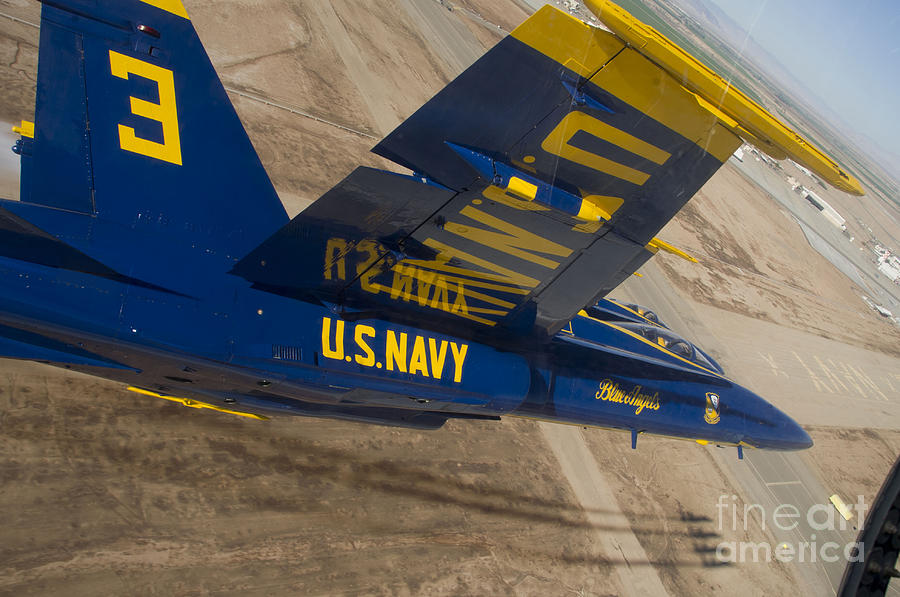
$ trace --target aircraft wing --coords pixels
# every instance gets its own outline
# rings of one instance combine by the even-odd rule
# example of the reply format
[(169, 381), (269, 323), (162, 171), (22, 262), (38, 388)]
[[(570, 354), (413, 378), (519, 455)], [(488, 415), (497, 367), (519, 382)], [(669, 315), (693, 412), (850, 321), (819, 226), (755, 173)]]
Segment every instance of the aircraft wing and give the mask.
[[(659, 56), (645, 56), (635, 41), (591, 26), (547, 5), (512, 32), (377, 145), (373, 151), (413, 171), (410, 177), (361, 167), (238, 263), (233, 272), (270, 291), (439, 325), (547, 337), (556, 333), (581, 309), (613, 289), (660, 249), (678, 251), (654, 237), (740, 145), (743, 137), (783, 148), (789, 142), (741, 126), (750, 118), (728, 114), (713, 105), (712, 91), (690, 86), (690, 71), (705, 68), (682, 57), (683, 76), (675, 77)], [(793, 151), (799, 162), (811, 163)]]

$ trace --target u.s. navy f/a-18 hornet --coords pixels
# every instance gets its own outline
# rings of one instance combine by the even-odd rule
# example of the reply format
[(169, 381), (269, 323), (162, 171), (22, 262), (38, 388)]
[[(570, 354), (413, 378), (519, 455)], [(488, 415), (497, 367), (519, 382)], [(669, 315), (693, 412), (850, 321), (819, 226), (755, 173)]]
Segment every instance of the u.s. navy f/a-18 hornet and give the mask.
[(258, 419), (280, 414), (335, 418), (423, 429), (438, 428), (449, 419), (489, 419), (518, 416), (631, 431), (658, 434), (726, 445), (790, 450), (809, 447), (811, 439), (794, 421), (754, 393), (728, 380), (714, 359), (664, 326), (650, 311), (604, 298), (658, 250), (687, 255), (654, 236), (746, 139), (776, 158), (789, 156), (841, 189), (861, 195), (860, 185), (825, 155), (664, 37), (605, 0), (585, 2), (613, 32), (592, 27), (550, 6), (537, 11), (372, 149), (410, 171), (409, 176), (361, 166), (292, 220), (288, 218), (179, 0), (43, 0), (35, 123), (23, 122), (14, 151), (21, 156), (21, 200), (0, 202), (0, 357), (46, 362), (124, 382), (135, 392)]

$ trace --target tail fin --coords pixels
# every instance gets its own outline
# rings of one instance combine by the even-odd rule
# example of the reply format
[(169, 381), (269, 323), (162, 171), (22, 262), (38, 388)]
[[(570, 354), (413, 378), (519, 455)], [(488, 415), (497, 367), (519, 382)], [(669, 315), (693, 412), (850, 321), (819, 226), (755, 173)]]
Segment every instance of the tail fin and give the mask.
[(43, 0), (34, 139), (30, 172), (25, 172), (23, 204), (14, 210), (57, 237), (89, 237), (66, 229), (79, 220), (73, 212), (118, 230), (117, 237), (135, 245), (115, 248), (109, 240), (85, 251), (97, 258), (119, 260), (112, 252), (149, 251), (168, 241), (222, 257), (233, 263), (287, 222), (286, 213), (220, 82), (180, 0)]

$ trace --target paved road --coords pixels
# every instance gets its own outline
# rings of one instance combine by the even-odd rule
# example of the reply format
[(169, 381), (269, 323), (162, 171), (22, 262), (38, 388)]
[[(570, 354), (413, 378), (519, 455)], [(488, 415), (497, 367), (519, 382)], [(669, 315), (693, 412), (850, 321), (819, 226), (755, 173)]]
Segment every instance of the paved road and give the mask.
[(19, 159), (10, 149), (19, 136), (12, 133), (10, 124), (0, 121), (0, 198), (7, 199), (18, 199)]

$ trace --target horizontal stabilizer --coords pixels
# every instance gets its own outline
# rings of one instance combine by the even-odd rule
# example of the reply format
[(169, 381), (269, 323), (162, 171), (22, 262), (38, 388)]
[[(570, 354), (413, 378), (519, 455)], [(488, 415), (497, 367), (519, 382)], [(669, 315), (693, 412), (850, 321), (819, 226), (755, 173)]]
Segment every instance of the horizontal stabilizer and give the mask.
[(378, 262), (381, 269), (388, 269), (405, 255), (414, 254), (420, 259), (435, 253), (429, 248), (411, 246), (405, 239), (457, 194), (447, 189), (423, 183), (418, 179), (364, 167), (359, 167), (238, 263), (231, 272), (254, 283), (257, 287), (274, 291), (294, 297), (338, 302), (350, 292), (350, 286), (364, 275), (368, 278), (375, 274), (373, 267)]

